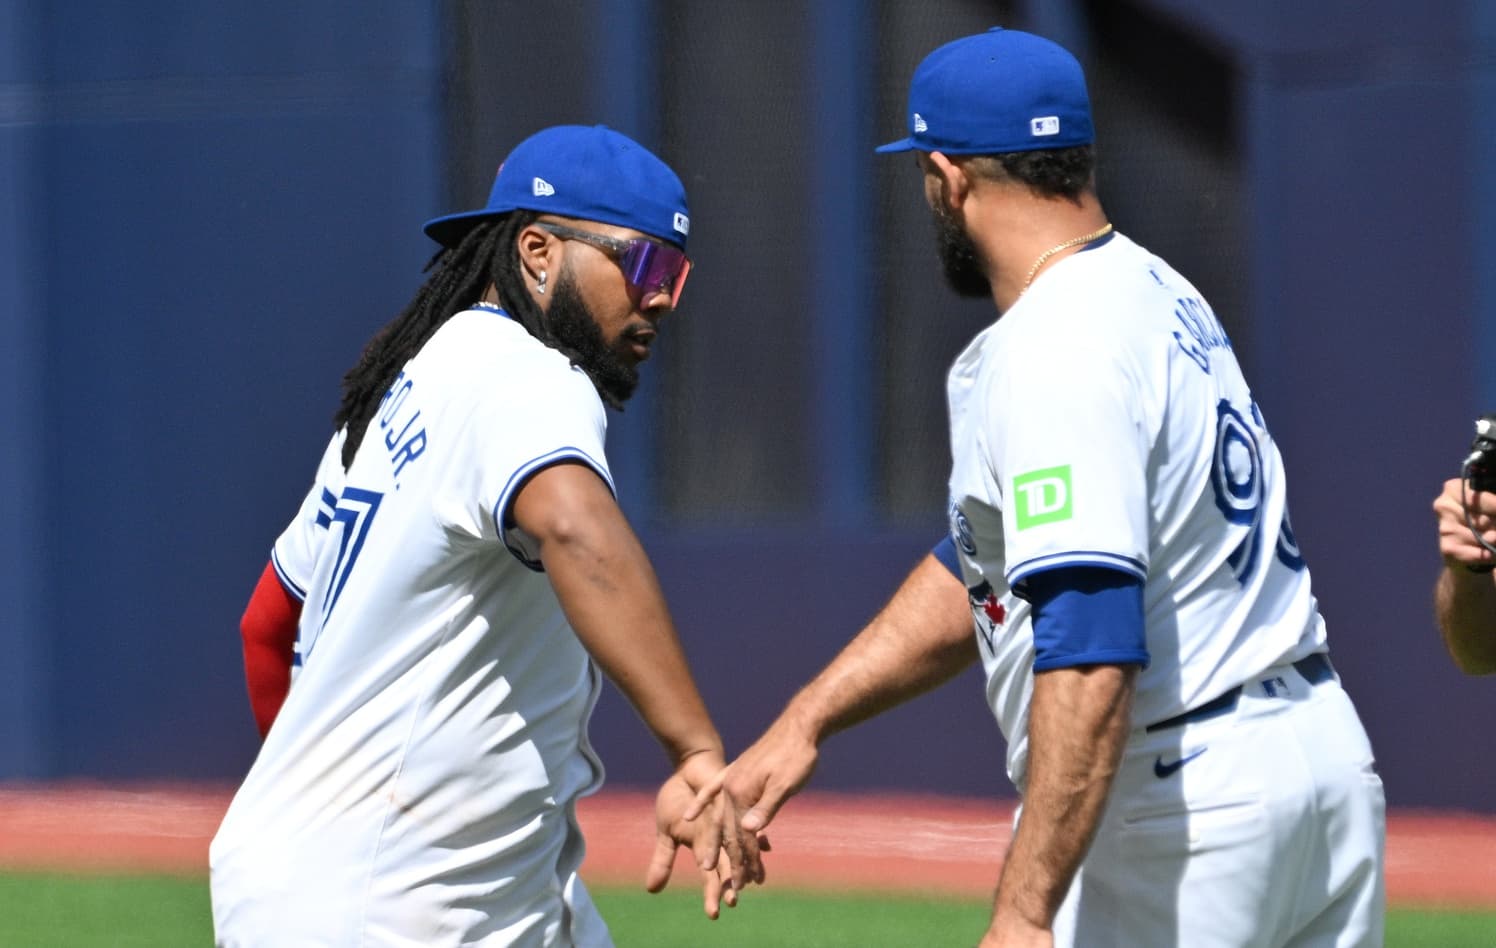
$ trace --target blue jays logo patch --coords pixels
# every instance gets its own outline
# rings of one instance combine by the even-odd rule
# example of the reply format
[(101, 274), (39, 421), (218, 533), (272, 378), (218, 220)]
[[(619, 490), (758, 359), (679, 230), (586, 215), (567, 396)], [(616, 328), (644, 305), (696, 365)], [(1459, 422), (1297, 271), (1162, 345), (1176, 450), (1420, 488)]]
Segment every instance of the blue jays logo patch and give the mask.
[(989, 582), (984, 581), (979, 586), (968, 589), (969, 598), (973, 608), (981, 610), (995, 627), (1000, 626), (1006, 621), (1006, 610), (1004, 606), (998, 599), (992, 587)]
[[(998, 598), (989, 582), (983, 581), (977, 586), (968, 588), (969, 601), (973, 609), (976, 630), (987, 647), (988, 652), (995, 652), (995, 638), (1008, 618), (1006, 608)], [(987, 621), (982, 621), (983, 615)]]

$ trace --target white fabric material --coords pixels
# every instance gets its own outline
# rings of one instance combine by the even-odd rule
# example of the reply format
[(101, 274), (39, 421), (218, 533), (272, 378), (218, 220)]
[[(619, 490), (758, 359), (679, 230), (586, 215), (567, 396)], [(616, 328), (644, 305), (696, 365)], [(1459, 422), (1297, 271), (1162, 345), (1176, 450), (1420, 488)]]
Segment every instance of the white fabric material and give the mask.
[(950, 483), (952, 532), (966, 585), (974, 592), (988, 589), (1001, 609), (975, 609), (992, 707), (1010, 744), (1009, 777), (1022, 786), (1033, 653), (1029, 607), (1009, 585), (1038, 570), (1068, 565), (1101, 565), (1143, 577), (1146, 643), (1152, 661), (1140, 676), (1134, 715), (1144, 722), (1163, 720), (1204, 703), (1270, 666), (1325, 649), (1325, 629), (1287, 524), (1283, 466), (1219, 324), (1196, 290), (1169, 266), (1120, 234), (1105, 244), (1061, 260), (1044, 273), (1002, 318), (979, 334), (955, 362), (948, 379), (954, 464)]
[(610, 938), (577, 875), (584, 849), (574, 816), (575, 800), (600, 786), (603, 771), (585, 736), (601, 678), (566, 621), (530, 541), (504, 519), (523, 478), (558, 459), (589, 464), (606, 481), (604, 409), (588, 377), (499, 312), (478, 309), (453, 316), (406, 366), (374, 417), (345, 478), (339, 457), (342, 436), (333, 438), (298, 516), (275, 544), (274, 559), (283, 578), (305, 590), (296, 673), (288, 698), (211, 846), (212, 892), (217, 937), (222, 945), (606, 946)]
[[(1385, 799), (1366, 735), (1345, 692), (1333, 681), (1311, 686), (1290, 665), (1268, 670), (1248, 684), (1234, 714), (1151, 734), (1139, 732), (1129, 745), (1113, 791), (1112, 804), (1056, 922), (1056, 944), (1106, 948), (1133, 948), (1140, 945), (1188, 948), (1371, 948), (1383, 944)], [(1176, 771), (1161, 779), (1154, 769), (1183, 761)]]
[[(957, 358), (947, 378), (954, 466), (950, 481), (950, 530), (972, 603), (990, 706), (1008, 742), (1007, 773), (1021, 792), (1026, 784), (1034, 654), (1030, 606), (1013, 588), (1038, 571), (1072, 564), (1109, 567), (1142, 578), (1148, 666), (1139, 673), (1132, 721), (1140, 728), (1185, 713), (1274, 669), (1326, 648), (1326, 634), (1288, 518), (1283, 463), (1218, 321), (1197, 290), (1169, 266), (1121, 234), (1054, 264)], [(1217, 905), (1258, 906), (1271, 920), (1295, 907), (1293, 883), (1267, 879), (1281, 865), (1298, 865), (1317, 882), (1357, 870), (1362, 894), (1344, 931), (1379, 929), (1380, 896), (1366, 888), (1382, 871), (1380, 796), (1364, 732), (1340, 686), (1328, 682), (1323, 709), (1295, 711), (1292, 725), (1247, 713), (1231, 718), (1240, 730), (1182, 769), (1185, 776), (1154, 774), (1155, 751), (1180, 738), (1176, 729), (1130, 750), (1110, 803), (1124, 821), (1162, 793), (1182, 822), (1237, 826), (1220, 847), (1234, 854), (1217, 860), (1177, 836), (1149, 837), (1111, 824), (1085, 861), (1084, 878), (1131, 880), (1120, 897), (1137, 898), (1137, 910), (1113, 915), (1103, 941), (1098, 910), (1074, 945), (1290, 945), (1297, 941), (1195, 936)], [(1221, 809), (1234, 789), (1253, 787), (1261, 817), (1243, 824)], [(1348, 939), (1303, 944), (1372, 945), (1376, 938)], [(1129, 860), (1133, 844), (1159, 872)], [(1264, 851), (1250, 860), (1235, 854), (1254, 846)], [(1316, 813), (1289, 812), (1307, 801)]]

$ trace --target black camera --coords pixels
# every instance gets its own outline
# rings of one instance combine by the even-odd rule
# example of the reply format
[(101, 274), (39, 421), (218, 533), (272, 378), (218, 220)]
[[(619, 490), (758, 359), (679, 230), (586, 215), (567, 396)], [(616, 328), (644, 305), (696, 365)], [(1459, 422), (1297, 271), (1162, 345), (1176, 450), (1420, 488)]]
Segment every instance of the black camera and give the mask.
[[(1465, 493), (1465, 489), (1476, 492), (1496, 492), (1496, 413), (1486, 413), (1475, 421), (1476, 435), (1472, 442), (1470, 451), (1461, 468), (1461, 476), (1464, 482), (1461, 495), (1465, 510), (1466, 521), (1476, 542), (1490, 552), (1496, 555), (1496, 548), (1487, 543), (1475, 527), (1472, 517), (1471, 502)], [(1471, 572), (1484, 573), (1491, 572), (1496, 563), (1466, 566)]]
[(1471, 446), (1470, 452), (1463, 465), (1462, 476), (1466, 479), (1470, 490), (1484, 492), (1496, 492), (1496, 413), (1487, 413), (1478, 418), (1475, 424), (1476, 434)]

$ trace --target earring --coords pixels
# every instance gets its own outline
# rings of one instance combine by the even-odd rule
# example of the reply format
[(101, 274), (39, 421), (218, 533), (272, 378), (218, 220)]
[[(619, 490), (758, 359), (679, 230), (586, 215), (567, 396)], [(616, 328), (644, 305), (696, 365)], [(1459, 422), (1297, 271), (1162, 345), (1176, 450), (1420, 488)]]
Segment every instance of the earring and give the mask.
[(548, 272), (541, 270), (538, 276), (536, 288), (537, 293), (542, 295), (546, 293), (547, 273)]

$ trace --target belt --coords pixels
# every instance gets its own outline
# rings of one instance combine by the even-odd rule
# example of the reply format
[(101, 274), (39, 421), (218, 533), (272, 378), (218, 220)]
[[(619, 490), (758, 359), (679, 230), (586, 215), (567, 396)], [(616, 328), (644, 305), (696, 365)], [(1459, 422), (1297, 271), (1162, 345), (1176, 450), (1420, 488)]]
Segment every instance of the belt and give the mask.
[[(1145, 731), (1151, 733), (1206, 720), (1229, 713), (1235, 709), (1243, 690), (1242, 686), (1238, 685), (1212, 700), (1183, 713), (1146, 727)], [(1334, 679), (1334, 671), (1326, 654), (1314, 653), (1291, 664), (1312, 686)]]

